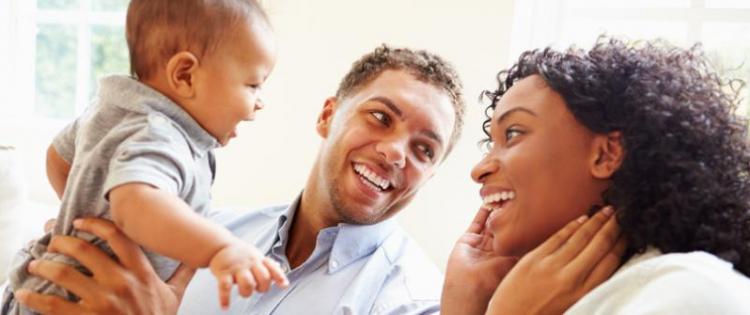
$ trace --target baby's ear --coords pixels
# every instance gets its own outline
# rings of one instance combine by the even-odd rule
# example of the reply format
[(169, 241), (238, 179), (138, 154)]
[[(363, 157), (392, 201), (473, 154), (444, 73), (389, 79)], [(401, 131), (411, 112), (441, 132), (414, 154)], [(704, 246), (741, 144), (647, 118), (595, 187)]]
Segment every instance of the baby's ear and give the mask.
[(318, 118), (316, 125), (316, 129), (319, 135), (324, 138), (327, 138), (336, 108), (338, 107), (338, 98), (334, 97), (327, 98), (321, 111)]
[(593, 143), (591, 170), (592, 176), (598, 179), (609, 179), (619, 168), (623, 161), (625, 153), (622, 141), (622, 133), (619, 131), (615, 131), (605, 134), (600, 134), (595, 136)]
[(175, 94), (183, 98), (192, 98), (195, 94), (195, 75), (200, 63), (194, 54), (186, 51), (182, 51), (171, 57), (167, 63), (166, 70), (168, 84)]

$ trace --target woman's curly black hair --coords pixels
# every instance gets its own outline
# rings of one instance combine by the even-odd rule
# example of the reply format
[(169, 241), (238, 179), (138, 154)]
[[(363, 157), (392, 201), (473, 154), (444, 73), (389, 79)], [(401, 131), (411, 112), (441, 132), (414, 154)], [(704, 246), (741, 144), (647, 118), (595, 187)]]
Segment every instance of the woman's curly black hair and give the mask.
[(706, 58), (699, 44), (690, 49), (676, 48), (661, 40), (630, 42), (602, 36), (590, 51), (573, 48), (561, 52), (549, 48), (526, 51), (511, 68), (498, 74), (499, 89), (482, 93), (492, 101), (486, 110), (487, 119), (482, 126), (487, 136), (492, 112), (502, 95), (521, 79), (538, 73), (552, 89), (563, 97), (568, 108), (579, 122), (597, 134), (621, 131), (625, 155), (621, 168), (612, 175), (610, 188), (603, 194), (604, 201), (618, 209), (617, 219), (629, 243), (628, 256), (653, 246), (665, 253), (703, 250), (734, 264), (734, 268), (750, 277), (750, 156), (746, 139), (746, 121), (735, 115), (741, 81), (721, 79)]

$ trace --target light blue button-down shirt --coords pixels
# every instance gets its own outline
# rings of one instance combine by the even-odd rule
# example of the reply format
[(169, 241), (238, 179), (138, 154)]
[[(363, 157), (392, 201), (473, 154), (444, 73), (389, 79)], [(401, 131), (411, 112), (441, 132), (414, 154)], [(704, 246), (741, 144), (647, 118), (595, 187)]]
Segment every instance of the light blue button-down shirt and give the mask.
[(290, 281), (289, 289), (281, 290), (274, 286), (269, 292), (242, 298), (234, 289), (229, 310), (225, 313), (219, 309), (217, 285), (209, 270), (203, 269), (198, 272), (186, 290), (179, 313), (200, 315), (211, 314), (425, 314), (438, 313), (443, 276), (434, 264), (399, 226), (392, 219), (373, 225), (356, 225), (344, 224), (324, 229), (319, 232), (313, 253), (303, 264), (289, 272), (289, 263), (285, 253), (291, 224), (298, 206), (299, 198), (291, 205), (274, 207), (248, 212), (227, 221), (226, 226), (236, 235), (254, 245), (269, 256), (281, 263)]

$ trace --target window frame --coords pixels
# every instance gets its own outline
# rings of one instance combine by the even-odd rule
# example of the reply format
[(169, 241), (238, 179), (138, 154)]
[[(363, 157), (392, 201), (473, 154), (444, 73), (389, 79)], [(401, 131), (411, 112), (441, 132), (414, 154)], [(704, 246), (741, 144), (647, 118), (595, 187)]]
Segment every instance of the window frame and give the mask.
[[(570, 0), (515, 0), (513, 27), (511, 37), (509, 64), (513, 64), (522, 52), (531, 49), (550, 46), (558, 48), (565, 48), (574, 43), (562, 42), (564, 27), (566, 20), (584, 19), (592, 21), (592, 17), (598, 20), (614, 19), (623, 21), (646, 22), (682, 22), (687, 24), (686, 39), (688, 43), (694, 43), (702, 41), (704, 24), (713, 23), (745, 23), (750, 24), (750, 8), (721, 8), (707, 7), (707, 0), (688, 0), (686, 6), (666, 6), (645, 8), (639, 7), (610, 7), (602, 6), (586, 8), (573, 7)], [(741, 103), (739, 114), (750, 117), (750, 106)], [(750, 75), (740, 79), (750, 82)], [(746, 86), (744, 92), (749, 93), (750, 87)]]

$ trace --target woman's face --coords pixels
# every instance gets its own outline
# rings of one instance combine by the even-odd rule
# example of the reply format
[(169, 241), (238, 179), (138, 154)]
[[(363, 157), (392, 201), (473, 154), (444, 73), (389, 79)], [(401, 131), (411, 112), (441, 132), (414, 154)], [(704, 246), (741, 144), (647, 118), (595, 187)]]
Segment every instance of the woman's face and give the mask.
[(493, 249), (497, 254), (509, 256), (521, 256), (537, 246), (567, 223), (587, 213), (593, 205), (601, 203), (601, 195), (608, 185), (606, 178), (600, 178), (597, 168), (602, 158), (602, 145), (606, 145), (608, 136), (595, 134), (577, 121), (567, 107), (562, 97), (548, 86), (540, 76), (534, 74), (519, 81), (511, 87), (498, 103), (493, 115), (490, 128), (491, 148), (487, 154), (472, 170), (472, 178), (482, 185), (480, 193), (485, 207), (492, 210), (485, 226), (493, 238)]

